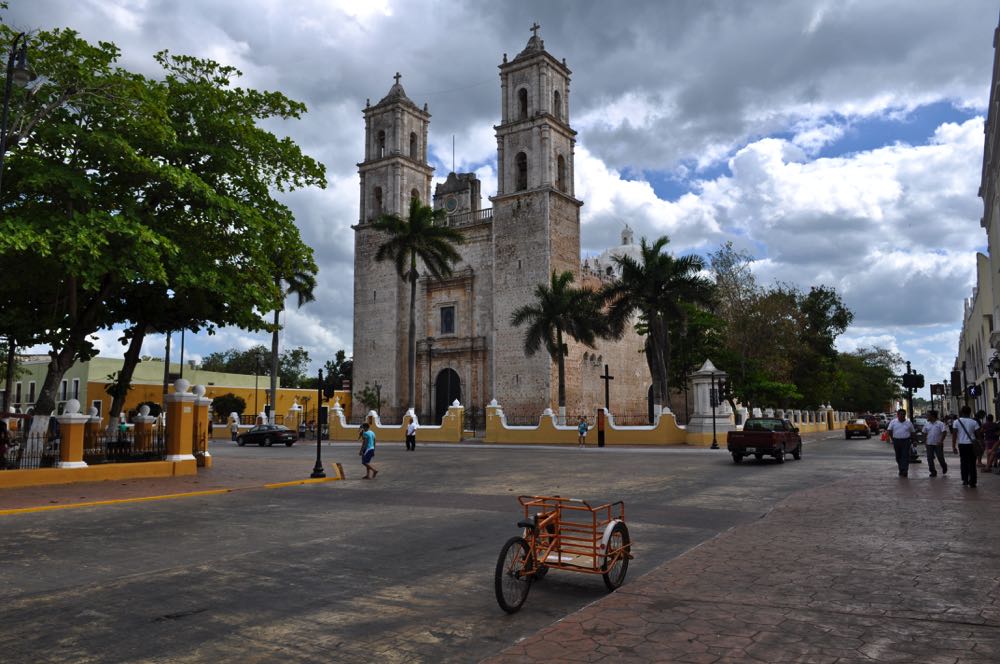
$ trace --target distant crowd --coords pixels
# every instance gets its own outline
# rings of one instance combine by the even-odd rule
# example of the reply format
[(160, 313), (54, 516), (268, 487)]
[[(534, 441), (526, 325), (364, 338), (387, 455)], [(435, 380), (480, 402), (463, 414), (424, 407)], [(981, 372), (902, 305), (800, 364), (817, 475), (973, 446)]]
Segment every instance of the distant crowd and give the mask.
[(940, 419), (938, 410), (931, 410), (926, 413), (926, 421), (918, 425), (908, 418), (905, 408), (898, 410), (896, 416), (886, 427), (886, 438), (892, 441), (900, 477), (907, 477), (911, 461), (919, 461), (915, 448), (921, 438), (925, 444), (929, 477), (937, 477), (936, 461), (940, 467), (942, 476), (949, 471), (944, 447), (950, 442), (953, 455), (959, 455), (961, 477), (963, 485), (973, 488), (977, 486), (979, 472), (992, 473), (998, 466), (1000, 451), (1000, 426), (993, 415), (981, 410), (973, 415), (971, 407), (966, 405), (961, 408), (959, 414), (949, 414)]

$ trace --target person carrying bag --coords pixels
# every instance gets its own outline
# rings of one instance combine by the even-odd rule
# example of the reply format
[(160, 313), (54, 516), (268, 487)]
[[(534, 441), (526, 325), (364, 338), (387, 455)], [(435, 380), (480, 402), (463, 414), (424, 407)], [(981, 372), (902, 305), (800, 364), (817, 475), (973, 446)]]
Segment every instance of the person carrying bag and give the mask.
[(975, 444), (978, 438), (977, 433), (980, 429), (980, 424), (971, 418), (971, 408), (966, 405), (961, 408), (960, 417), (956, 419), (952, 426), (952, 442), (953, 452), (958, 454), (960, 458), (961, 475), (963, 485), (973, 488), (977, 487), (977, 476), (975, 448)]

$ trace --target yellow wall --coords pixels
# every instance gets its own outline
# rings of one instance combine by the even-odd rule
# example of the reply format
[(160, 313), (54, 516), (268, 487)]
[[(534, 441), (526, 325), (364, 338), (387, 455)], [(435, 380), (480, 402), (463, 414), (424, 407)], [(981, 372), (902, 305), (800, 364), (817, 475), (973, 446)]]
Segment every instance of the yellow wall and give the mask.
[[(440, 426), (419, 426), (417, 434), (418, 440), (422, 442), (460, 442), (463, 438), (462, 426), (464, 417), (464, 407), (449, 407)], [(348, 425), (342, 411), (330, 409), (329, 434), (331, 440), (347, 441), (358, 442), (359, 427)], [(411, 418), (406, 414), (401, 425), (379, 425), (374, 417), (368, 416), (369, 424), (376, 437), (376, 442), (404, 442), (406, 428)]]
[(197, 474), (197, 465), (194, 459), (183, 461), (152, 461), (137, 463), (127, 463), (94, 465), (83, 468), (48, 468), (0, 472), (0, 488), (10, 488), (108, 480), (117, 480), (137, 478), (166, 477)]
[[(490, 406), (487, 410), (487, 426), (485, 442), (491, 443), (540, 444), (578, 444), (578, 434), (576, 426), (556, 426), (554, 417), (542, 416), (538, 427), (509, 427), (504, 424), (500, 414), (503, 408)], [(703, 444), (700, 438), (689, 440), (689, 434), (678, 426), (674, 414), (663, 414), (656, 427), (619, 427), (608, 424), (605, 433), (605, 445), (660, 445), (689, 443), (694, 444)], [(596, 445), (598, 434), (595, 425), (587, 435), (587, 445)], [(707, 444), (711, 444), (711, 436), (709, 432)]]
[[(292, 405), (296, 402), (308, 410), (309, 418), (316, 419), (316, 402), (318, 395), (316, 390), (300, 388), (278, 388), (276, 414), (288, 418)], [(149, 401), (156, 403), (162, 403), (162, 384), (134, 384), (126, 397), (123, 413), (138, 409), (139, 404)], [(247, 405), (244, 416), (254, 416), (254, 400), (255, 392), (254, 388), (217, 386), (207, 386), (205, 397), (212, 398), (231, 393), (244, 399)], [(98, 400), (102, 402), (101, 412), (105, 422), (111, 405), (111, 398), (105, 390), (108, 383), (99, 381), (87, 383), (87, 394), (93, 397), (91, 401)], [(266, 394), (263, 386), (256, 391), (258, 412), (264, 408)], [(337, 394), (347, 405), (346, 412), (349, 417), (351, 401), (349, 393), (338, 390)], [(86, 413), (91, 406), (90, 402), (81, 405), (81, 410)], [(285, 425), (298, 425), (290, 420)], [(174, 392), (172, 384), (169, 388), (170, 393)], [(214, 421), (220, 422), (217, 416)]]

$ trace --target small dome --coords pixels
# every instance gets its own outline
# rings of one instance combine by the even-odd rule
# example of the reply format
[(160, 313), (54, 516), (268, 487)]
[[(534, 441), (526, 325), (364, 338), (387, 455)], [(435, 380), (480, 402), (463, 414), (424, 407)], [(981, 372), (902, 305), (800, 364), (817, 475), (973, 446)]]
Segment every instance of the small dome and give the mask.
[(380, 100), (379, 105), (399, 101), (405, 101), (412, 104), (413, 102), (408, 97), (399, 81), (402, 75), (397, 72), (394, 77), (395, 81), (386, 96)]

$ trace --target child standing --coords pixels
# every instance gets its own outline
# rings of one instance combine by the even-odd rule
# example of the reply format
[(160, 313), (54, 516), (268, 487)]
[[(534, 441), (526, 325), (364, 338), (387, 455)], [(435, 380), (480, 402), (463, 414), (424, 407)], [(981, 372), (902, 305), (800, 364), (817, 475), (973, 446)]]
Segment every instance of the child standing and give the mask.
[(586, 437), (589, 427), (585, 416), (580, 416), (579, 420), (578, 429), (578, 435), (579, 433), (578, 442), (580, 447), (585, 447), (585, 441)]

